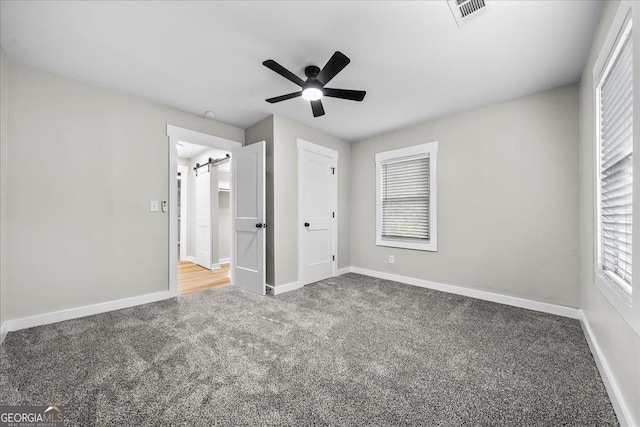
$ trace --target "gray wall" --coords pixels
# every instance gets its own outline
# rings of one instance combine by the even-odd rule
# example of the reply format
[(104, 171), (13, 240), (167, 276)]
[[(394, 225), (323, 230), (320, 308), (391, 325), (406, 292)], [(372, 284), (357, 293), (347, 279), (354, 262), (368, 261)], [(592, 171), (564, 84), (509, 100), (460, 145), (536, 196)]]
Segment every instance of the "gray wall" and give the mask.
[(7, 160), (7, 138), (8, 116), (8, 78), (7, 59), (3, 50), (0, 46), (0, 326), (2, 326), (7, 319), (6, 312), (6, 301), (7, 265)]
[(298, 208), (298, 182), (297, 138), (329, 148), (337, 150), (339, 155), (337, 168), (338, 180), (338, 268), (343, 268), (351, 265), (350, 252), (350, 207), (349, 203), (350, 185), (351, 147), (349, 143), (314, 129), (278, 116), (274, 116), (274, 184), (275, 188), (274, 201), (274, 222), (275, 286), (298, 281), (298, 220), (297, 216)]
[[(446, 284), (455, 285), (572, 307), (579, 307), (578, 164), (578, 92), (576, 84), (411, 127), (352, 144), (351, 229), (351, 261), (353, 266)], [(440, 142), (437, 161), (438, 253), (375, 246), (375, 153), (432, 141)], [(395, 255), (395, 264), (388, 264), (389, 255)]]
[(245, 130), (246, 145), (265, 140), (266, 144), (266, 220), (268, 226), (266, 230), (266, 282), (270, 285), (275, 285), (275, 263), (274, 254), (275, 250), (274, 239), (274, 171), (274, 116), (270, 116)]
[[(580, 127), (581, 131), (580, 152), (581, 177), (580, 182), (580, 198), (581, 272), (581, 307), (593, 333), (596, 341), (627, 406), (632, 412), (632, 425), (640, 425), (640, 338), (597, 289), (594, 282), (595, 222), (594, 214), (595, 206), (595, 148), (596, 144), (595, 133), (595, 115), (593, 81), (593, 68), (620, 2), (616, 1), (606, 4), (582, 76), (580, 86)], [(634, 28), (634, 45), (640, 45), (638, 34)], [(634, 67), (640, 63), (636, 57)]]
[(100, 88), (9, 61), (9, 80), (8, 155), (12, 160), (8, 166), (9, 189), (8, 227), (8, 286), (6, 295), (9, 302), (7, 318), (12, 319), (168, 290), (168, 214), (148, 212), (148, 201), (168, 199), (168, 140), (165, 127), (170, 124), (237, 141), (244, 142), (244, 130), (202, 118), (151, 102)]
[(349, 193), (351, 150), (350, 144), (320, 131), (278, 116), (270, 116), (247, 129), (245, 136), (248, 145), (265, 139), (267, 156), (267, 224), (267, 283), (275, 286), (298, 282), (298, 265), (297, 188), (297, 139), (300, 138), (316, 144), (337, 150), (339, 154), (338, 169), (338, 268), (350, 267), (350, 237), (349, 228), (350, 216)]

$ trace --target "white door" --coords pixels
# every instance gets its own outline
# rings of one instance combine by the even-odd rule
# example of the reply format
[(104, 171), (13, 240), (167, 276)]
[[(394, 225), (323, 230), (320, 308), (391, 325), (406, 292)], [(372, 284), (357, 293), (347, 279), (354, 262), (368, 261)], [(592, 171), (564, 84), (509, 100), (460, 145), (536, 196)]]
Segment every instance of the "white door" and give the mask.
[(265, 209), (265, 142), (263, 141), (237, 149), (232, 152), (232, 163), (231, 167), (232, 179), (231, 195), (232, 219), (232, 241), (231, 274), (232, 284), (251, 291), (264, 295), (266, 283), (266, 268)]
[(212, 262), (212, 241), (211, 218), (211, 176), (207, 167), (202, 167), (197, 169), (196, 184), (196, 195), (195, 199), (196, 207), (196, 263), (201, 266), (211, 270)]
[(335, 258), (337, 246), (336, 238), (337, 176), (337, 152), (302, 140), (298, 140), (298, 172), (299, 182), (298, 186), (299, 222), (299, 279), (301, 286), (334, 276), (336, 263)]

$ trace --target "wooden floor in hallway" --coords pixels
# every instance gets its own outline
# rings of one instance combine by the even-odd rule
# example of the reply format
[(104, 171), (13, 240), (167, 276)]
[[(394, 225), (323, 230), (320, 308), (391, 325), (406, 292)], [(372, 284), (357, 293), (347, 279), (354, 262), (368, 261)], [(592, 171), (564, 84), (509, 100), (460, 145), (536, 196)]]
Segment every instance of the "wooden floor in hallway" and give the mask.
[(230, 264), (221, 264), (221, 269), (209, 270), (189, 261), (180, 261), (178, 264), (178, 295), (194, 292), (210, 288), (226, 285), (230, 284), (229, 273)]

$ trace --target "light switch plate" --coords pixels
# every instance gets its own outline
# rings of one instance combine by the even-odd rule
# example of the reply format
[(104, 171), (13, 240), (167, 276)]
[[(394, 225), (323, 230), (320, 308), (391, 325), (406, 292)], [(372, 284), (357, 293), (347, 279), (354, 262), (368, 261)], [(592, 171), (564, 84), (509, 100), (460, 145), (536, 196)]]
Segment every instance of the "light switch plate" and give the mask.
[(157, 201), (151, 200), (149, 203), (149, 211), (152, 212), (158, 212), (159, 210), (159, 202)]

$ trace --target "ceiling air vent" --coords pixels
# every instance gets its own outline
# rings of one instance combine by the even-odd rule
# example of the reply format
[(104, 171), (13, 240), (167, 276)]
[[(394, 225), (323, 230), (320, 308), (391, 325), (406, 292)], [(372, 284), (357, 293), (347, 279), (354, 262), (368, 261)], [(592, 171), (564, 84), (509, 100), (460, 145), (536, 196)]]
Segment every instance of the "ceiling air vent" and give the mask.
[(476, 18), (485, 14), (491, 10), (491, 8), (489, 0), (447, 0), (450, 8), (453, 14), (457, 24), (460, 28)]

